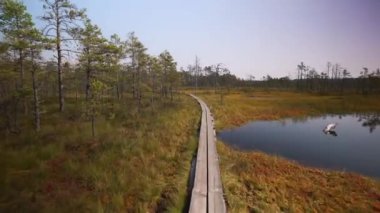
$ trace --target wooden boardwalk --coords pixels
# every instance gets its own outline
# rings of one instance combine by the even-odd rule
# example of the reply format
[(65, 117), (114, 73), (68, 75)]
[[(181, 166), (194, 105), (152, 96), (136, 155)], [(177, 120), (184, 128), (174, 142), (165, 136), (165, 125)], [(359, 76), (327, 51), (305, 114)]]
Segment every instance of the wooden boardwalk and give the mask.
[(199, 98), (193, 95), (190, 95), (198, 101), (202, 109), (201, 125), (200, 130), (199, 141), (196, 164), (194, 183), (191, 198), (189, 212), (194, 213), (210, 212), (221, 213), (227, 212), (224, 198), (219, 166), (219, 159), (216, 148), (216, 138), (214, 126), (214, 121), (210, 111), (206, 104)]

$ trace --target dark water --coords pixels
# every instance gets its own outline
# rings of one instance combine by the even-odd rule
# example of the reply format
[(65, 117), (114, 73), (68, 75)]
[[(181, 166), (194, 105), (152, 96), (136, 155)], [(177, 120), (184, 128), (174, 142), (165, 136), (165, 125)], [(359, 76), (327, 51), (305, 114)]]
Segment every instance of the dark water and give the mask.
[[(264, 152), (281, 156), (295, 160), (305, 165), (360, 173), (365, 175), (380, 178), (380, 114), (367, 114), (365, 115), (348, 115), (340, 116), (328, 115), (321, 117), (308, 118), (300, 120), (290, 119), (279, 121), (265, 121), (253, 122), (237, 128), (224, 131), (218, 134), (218, 138), (222, 140), (226, 143), (236, 148), (244, 150), (259, 150)], [(322, 131), (326, 125), (334, 122), (338, 124), (335, 130), (336, 136), (332, 134), (326, 134)]]

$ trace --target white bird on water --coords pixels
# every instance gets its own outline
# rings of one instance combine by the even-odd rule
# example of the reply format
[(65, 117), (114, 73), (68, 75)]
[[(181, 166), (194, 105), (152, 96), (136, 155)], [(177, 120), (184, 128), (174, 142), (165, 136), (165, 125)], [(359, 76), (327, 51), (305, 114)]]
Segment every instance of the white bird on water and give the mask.
[(337, 123), (331, 123), (327, 125), (323, 131), (326, 133), (331, 132), (333, 132), (335, 129), (337, 125)]

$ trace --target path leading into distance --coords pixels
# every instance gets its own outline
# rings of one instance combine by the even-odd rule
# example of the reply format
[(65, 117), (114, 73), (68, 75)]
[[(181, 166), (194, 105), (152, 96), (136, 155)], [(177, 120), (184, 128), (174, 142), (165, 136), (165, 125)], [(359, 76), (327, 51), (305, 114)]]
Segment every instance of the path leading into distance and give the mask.
[(192, 213), (201, 213), (205, 212), (216, 213), (222, 213), (226, 212), (226, 206), (224, 198), (219, 166), (219, 159), (216, 148), (216, 136), (214, 126), (214, 120), (210, 111), (205, 102), (196, 96), (190, 95), (198, 101), (202, 109), (201, 125), (200, 130), (196, 164), (194, 182), (191, 197), (189, 212)]

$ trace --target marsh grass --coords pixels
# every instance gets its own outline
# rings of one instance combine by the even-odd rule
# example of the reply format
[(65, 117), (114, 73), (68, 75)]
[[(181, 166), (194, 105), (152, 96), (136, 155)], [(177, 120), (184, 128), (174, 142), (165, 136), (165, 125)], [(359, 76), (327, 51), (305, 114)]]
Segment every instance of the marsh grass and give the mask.
[[(325, 170), (307, 167), (283, 158), (259, 152), (243, 152), (235, 150), (219, 141), (217, 145), (221, 166), (222, 180), (230, 212), (367, 212), (380, 211), (380, 181), (356, 174)], [(320, 115), (327, 113), (341, 114), (367, 112), (380, 112), (380, 98), (375, 96), (358, 96), (354, 95), (338, 96), (322, 96), (303, 93), (297, 93), (278, 91), (253, 91), (245, 92), (234, 90), (224, 97), (224, 104), (220, 104), (219, 95), (209, 91), (199, 91), (200, 96), (207, 102), (216, 118), (216, 125), (218, 130), (235, 126), (254, 120), (274, 120), (291, 117), (301, 119), (307, 116)]]
[(174, 102), (158, 102), (153, 110), (148, 104), (144, 105), (142, 111), (138, 113), (132, 100), (119, 104), (108, 100), (108, 109), (103, 110), (96, 122), (96, 137), (91, 137), (91, 124), (82, 117), (81, 104), (69, 99), (67, 110), (63, 115), (53, 111), (55, 107), (48, 105), (42, 121), (42, 128), (40, 133), (35, 133), (27, 128), (19, 135), (8, 135), (3, 132), (0, 153), (0, 211), (11, 212), (144, 212), (166, 211), (177, 212), (186, 207), (187, 183), (191, 160), (197, 146), (197, 133), (200, 111), (196, 102), (189, 97), (184, 96)]
[(270, 212), (345, 212), (349, 211), (358, 212), (371, 212), (380, 210), (380, 182), (356, 174), (341, 172), (329, 171), (306, 167), (294, 162), (276, 156), (272, 156), (259, 152), (239, 152), (218, 141), (218, 151), (221, 158), (222, 178), (225, 192), (227, 197), (229, 208), (231, 212), (253, 212), (257, 211)]

